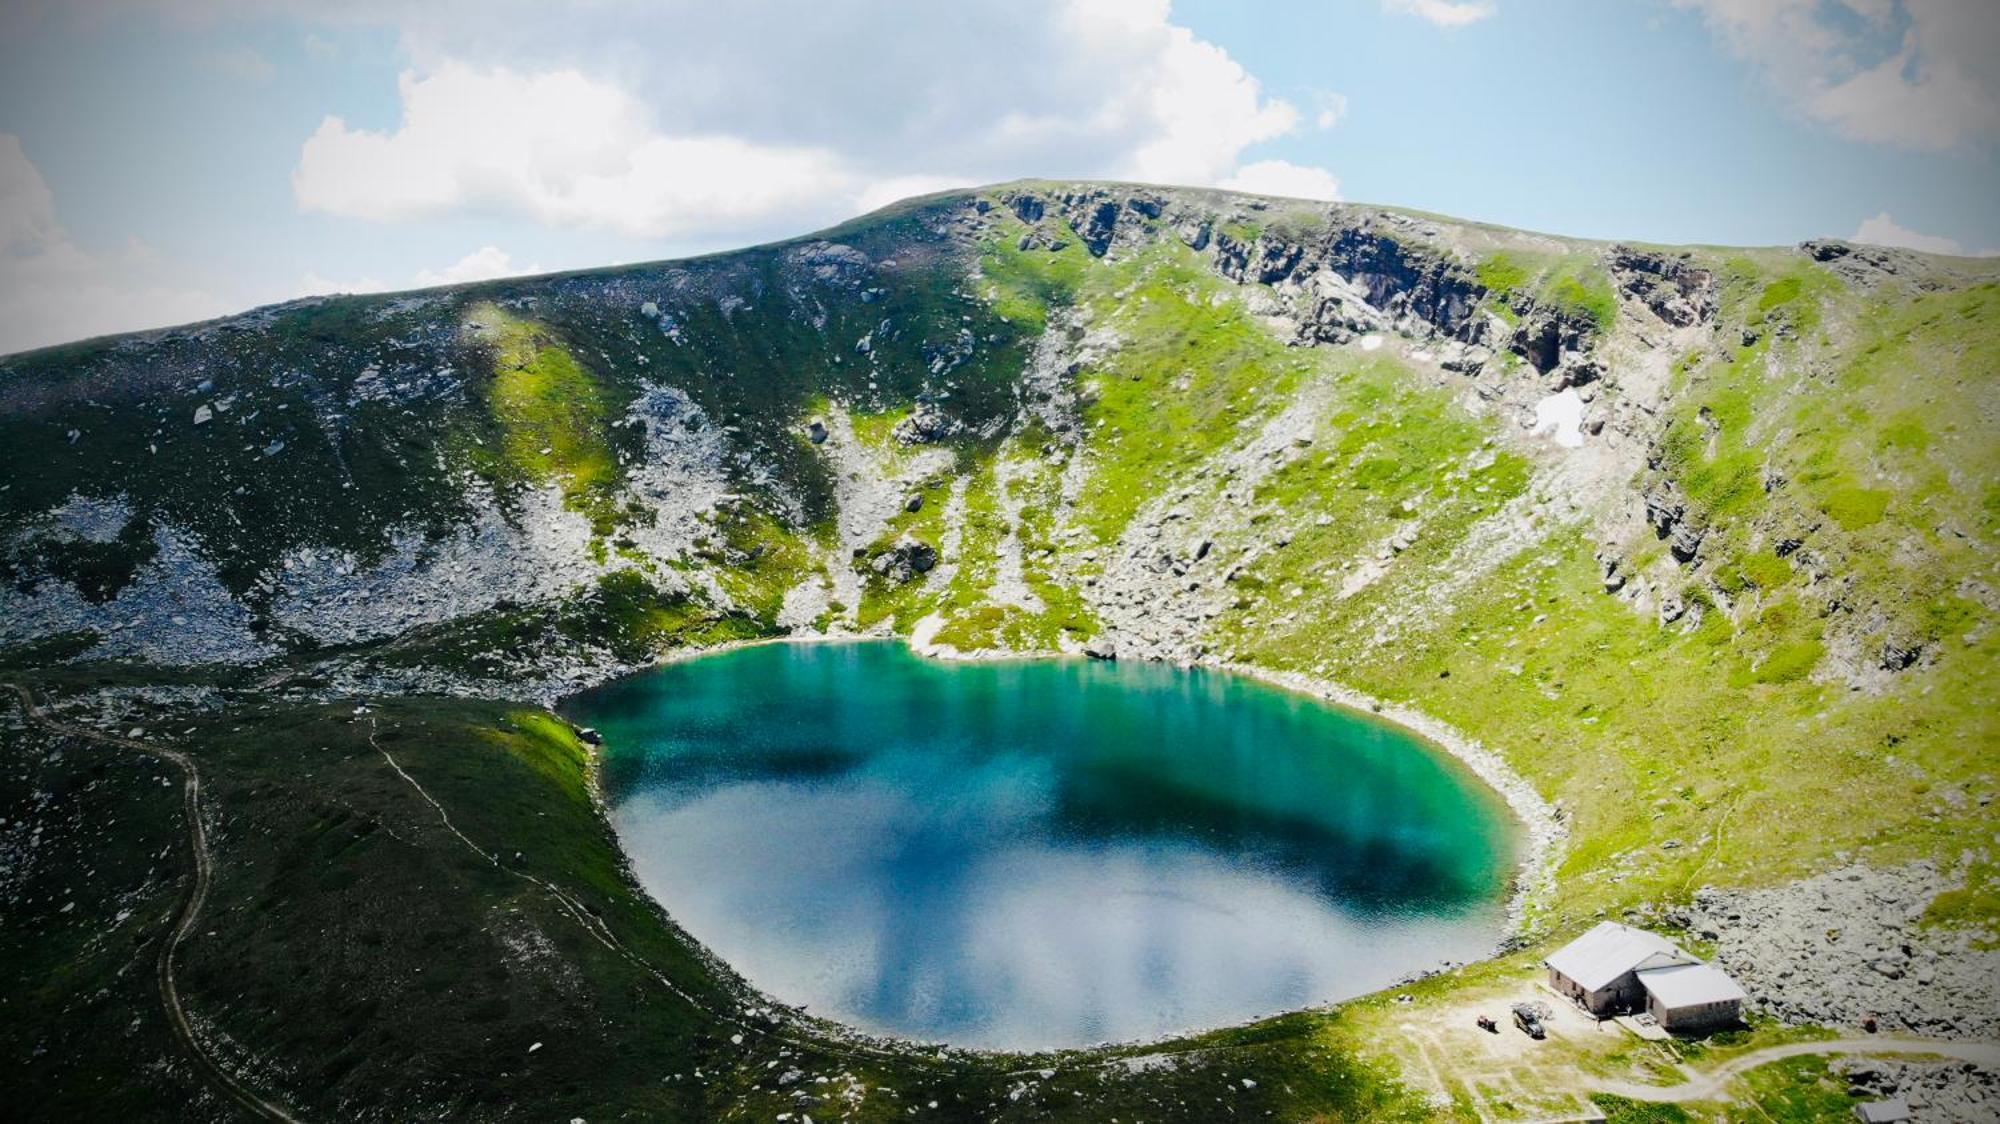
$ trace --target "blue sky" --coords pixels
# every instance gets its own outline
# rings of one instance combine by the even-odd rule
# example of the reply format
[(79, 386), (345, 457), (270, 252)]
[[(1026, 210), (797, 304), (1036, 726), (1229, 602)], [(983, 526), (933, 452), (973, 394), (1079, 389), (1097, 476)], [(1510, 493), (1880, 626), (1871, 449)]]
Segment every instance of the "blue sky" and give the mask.
[(357, 1), (335, 11), (293, 0), (27, 0), (0, 13), (0, 351), (202, 317), (313, 292), (370, 290), (681, 255), (804, 232), (907, 193), (1026, 176), (1101, 176), (1203, 184), (1395, 204), (1564, 234), (1671, 242), (1771, 244), (1824, 234), (1968, 253), (2000, 246), (2000, 5), (1983, 0), (1220, 0), (846, 0), (842, 3), (593, 0), (568, 8), (503, 0)]

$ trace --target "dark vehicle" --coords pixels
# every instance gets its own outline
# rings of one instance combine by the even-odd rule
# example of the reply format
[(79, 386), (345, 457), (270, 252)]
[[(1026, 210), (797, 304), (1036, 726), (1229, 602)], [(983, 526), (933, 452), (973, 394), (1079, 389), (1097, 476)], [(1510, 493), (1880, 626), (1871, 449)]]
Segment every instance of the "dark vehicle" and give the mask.
[(1513, 1020), (1520, 1029), (1534, 1039), (1540, 1040), (1546, 1038), (1546, 1030), (1541, 1015), (1532, 1004), (1515, 1004), (1512, 1009)]
[(1490, 1033), (1498, 1033), (1498, 1028), (1496, 1020), (1489, 1016), (1481, 1015), (1476, 1018), (1477, 1025), (1482, 1029)]

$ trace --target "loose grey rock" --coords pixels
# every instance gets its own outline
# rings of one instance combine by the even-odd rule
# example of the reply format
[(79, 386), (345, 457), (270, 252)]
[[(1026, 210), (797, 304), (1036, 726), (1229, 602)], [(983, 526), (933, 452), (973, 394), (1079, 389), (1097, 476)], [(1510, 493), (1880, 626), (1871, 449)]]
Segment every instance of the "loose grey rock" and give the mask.
[(1934, 897), (1955, 885), (1929, 860), (1887, 869), (1850, 866), (1785, 886), (1748, 890), (1701, 889), (1689, 906), (1668, 916), (1695, 932), (1716, 934), (1717, 962), (1737, 978), (1764, 1010), (1790, 1023), (1856, 1026), (1872, 1015), (1883, 1029), (1954, 1038), (1991, 1038), (2000, 1034), (2000, 950), (1976, 948), (1972, 932), (1924, 924), (1924, 915)]

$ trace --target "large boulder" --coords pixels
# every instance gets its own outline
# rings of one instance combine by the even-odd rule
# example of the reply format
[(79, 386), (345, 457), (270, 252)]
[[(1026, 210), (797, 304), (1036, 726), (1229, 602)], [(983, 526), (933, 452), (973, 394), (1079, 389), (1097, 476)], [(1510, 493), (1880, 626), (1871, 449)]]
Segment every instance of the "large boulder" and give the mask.
[(898, 442), (905, 445), (926, 444), (946, 440), (964, 430), (964, 425), (960, 420), (948, 414), (934, 401), (920, 400), (909, 415), (894, 427), (893, 434)]
[(905, 535), (875, 554), (870, 562), (871, 569), (876, 573), (900, 583), (912, 581), (935, 568), (939, 557), (935, 547), (921, 540)]

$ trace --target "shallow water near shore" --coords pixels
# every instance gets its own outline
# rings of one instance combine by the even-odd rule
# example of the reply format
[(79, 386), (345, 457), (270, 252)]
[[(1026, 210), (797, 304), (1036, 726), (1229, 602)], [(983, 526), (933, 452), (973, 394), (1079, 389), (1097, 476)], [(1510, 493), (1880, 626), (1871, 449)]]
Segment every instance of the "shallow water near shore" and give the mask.
[(660, 667), (577, 696), (564, 712), (605, 735), (603, 779), (614, 825), (642, 883), (687, 930), (772, 997), (876, 1033), (995, 1049), (1040, 1049), (1149, 1038), (1359, 995), (1441, 962), (1486, 956), (1506, 928), (1507, 882), (1520, 852), (1519, 830), (1500, 798), (1445, 754), (1400, 728), (1222, 671), (1067, 660), (935, 662), (887, 641), (758, 645)]

